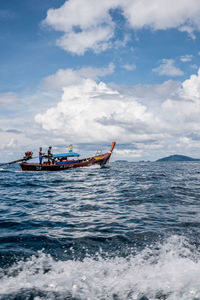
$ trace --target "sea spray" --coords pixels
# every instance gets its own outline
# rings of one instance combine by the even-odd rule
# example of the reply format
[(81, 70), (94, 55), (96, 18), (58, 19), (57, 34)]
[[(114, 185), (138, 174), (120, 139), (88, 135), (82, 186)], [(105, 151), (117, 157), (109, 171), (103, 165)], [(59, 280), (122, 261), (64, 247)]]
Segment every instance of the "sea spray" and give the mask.
[(135, 255), (131, 254), (126, 257), (115, 256), (106, 258), (98, 253), (93, 257), (86, 257), (82, 260), (55, 261), (52, 257), (41, 252), (25, 261), (21, 261), (6, 270), (1, 270), (0, 289), (0, 294), (3, 299), (12, 299), (12, 295), (30, 295), (34, 292), (35, 295), (42, 295), (42, 299), (95, 299), (99, 300), (106, 299), (151, 299), (186, 300), (198, 299), (200, 296), (200, 254), (189, 242), (185, 237), (175, 235), (170, 237), (161, 243), (157, 243), (146, 248), (141, 252)]

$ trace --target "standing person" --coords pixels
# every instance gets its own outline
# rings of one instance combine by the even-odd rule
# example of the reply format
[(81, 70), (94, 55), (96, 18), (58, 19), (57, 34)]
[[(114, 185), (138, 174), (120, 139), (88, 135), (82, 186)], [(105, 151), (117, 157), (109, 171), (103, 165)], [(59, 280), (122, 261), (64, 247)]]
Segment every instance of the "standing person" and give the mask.
[(43, 157), (44, 153), (42, 151), (42, 147), (40, 147), (39, 150), (39, 164), (42, 164)]
[(49, 166), (51, 164), (52, 160), (52, 156), (53, 156), (51, 151), (52, 147), (50, 145), (47, 152), (48, 160)]

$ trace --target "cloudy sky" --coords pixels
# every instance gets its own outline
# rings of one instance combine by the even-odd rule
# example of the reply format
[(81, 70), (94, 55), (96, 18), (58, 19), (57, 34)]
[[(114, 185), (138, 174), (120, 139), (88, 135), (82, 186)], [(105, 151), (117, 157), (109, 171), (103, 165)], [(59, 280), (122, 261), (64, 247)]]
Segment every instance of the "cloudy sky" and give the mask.
[(200, 158), (200, 9), (200, 0), (102, 0), (7, 0), (0, 3), (0, 162), (21, 157), (26, 150), (33, 150), (36, 155), (40, 146), (45, 149), (52, 144), (54, 152), (65, 150), (68, 145), (72, 143), (76, 151), (84, 155), (92, 155), (97, 149), (106, 150), (114, 139), (117, 143), (113, 159), (127, 159), (132, 161), (153, 160), (172, 154), (182, 154)]

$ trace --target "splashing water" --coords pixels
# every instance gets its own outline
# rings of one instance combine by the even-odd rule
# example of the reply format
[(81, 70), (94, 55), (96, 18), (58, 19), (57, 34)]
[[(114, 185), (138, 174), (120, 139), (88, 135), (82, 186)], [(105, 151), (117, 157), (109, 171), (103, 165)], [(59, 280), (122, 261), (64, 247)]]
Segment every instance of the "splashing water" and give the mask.
[(145, 300), (162, 299), (175, 300), (173, 299), (185, 300), (200, 299), (200, 256), (197, 250), (193, 248), (185, 238), (177, 236), (172, 236), (162, 243), (150, 247), (146, 247), (143, 251), (135, 255), (131, 254), (127, 257), (114, 257), (104, 258), (100, 255), (93, 257), (86, 257), (82, 260), (55, 261), (50, 255), (39, 252), (37, 257), (35, 256), (26, 261), (21, 261), (11, 267), (5, 271), (1, 269), (0, 291), (1, 299), (16, 299), (14, 297), (29, 297), (34, 294), (35, 299), (102, 299), (126, 299)]

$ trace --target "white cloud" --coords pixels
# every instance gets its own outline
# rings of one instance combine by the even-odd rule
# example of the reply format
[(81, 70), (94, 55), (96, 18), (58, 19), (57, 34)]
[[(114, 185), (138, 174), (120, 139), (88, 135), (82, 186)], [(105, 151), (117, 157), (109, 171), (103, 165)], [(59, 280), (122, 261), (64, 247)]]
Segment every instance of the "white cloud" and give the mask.
[[(194, 149), (199, 149), (200, 145), (200, 140), (194, 140), (188, 137), (180, 137), (182, 138), (178, 139), (177, 143), (177, 147), (180, 147), (180, 149), (184, 147), (184, 148), (189, 149), (196, 148)], [(196, 154), (194, 154), (194, 158), (199, 158), (199, 152), (196, 152)]]
[(153, 69), (153, 71), (159, 73), (159, 75), (174, 76), (180, 76), (184, 74), (185, 73), (174, 65), (174, 60), (172, 59), (163, 59), (161, 65), (158, 67)]
[(183, 25), (182, 27), (182, 24), (179, 28), (179, 31), (183, 32), (187, 32), (190, 38), (194, 40), (196, 39), (196, 37), (194, 31), (195, 30), (199, 29), (198, 30), (200, 29), (198, 28), (194, 28), (193, 26), (187, 25)]
[(122, 1), (122, 6), (124, 6), (124, 12), (132, 27), (135, 28), (149, 27), (155, 30), (164, 30), (170, 28), (178, 28), (184, 25), (190, 25), (191, 28), (196, 29), (200, 29), (199, 11), (200, 13), (200, 4), (198, 0), (190, 0), (192, 1), (184, 0), (178, 0), (175, 2), (172, 0), (150, 0), (137, 0), (129, 1)]
[(200, 11), (200, 4), (199, 0), (177, 0), (175, 3), (174, 0), (126, 0), (100, 0), (67, 0), (60, 8), (48, 10), (46, 19), (42, 23), (46, 25), (50, 26), (56, 30), (63, 32), (63, 36), (57, 41), (57, 45), (70, 52), (80, 55), (84, 54), (87, 50), (91, 49), (97, 52), (103, 51), (111, 47), (111, 43), (117, 44), (115, 33), (115, 24), (110, 11), (120, 8), (122, 14), (131, 28), (135, 30), (143, 28), (149, 28), (153, 30), (165, 30), (171, 28), (175, 28), (181, 31), (187, 32), (192, 38), (195, 38), (194, 31), (200, 29), (200, 21), (199, 17)]
[[(88, 79), (77, 85), (70, 86), (64, 89), (62, 99), (57, 106), (49, 109), (43, 114), (39, 114), (36, 116), (36, 120), (44, 129), (64, 135), (74, 141), (86, 142), (109, 141), (115, 139), (127, 142), (130, 138), (133, 139), (137, 131), (140, 132), (140, 140), (146, 139), (145, 127), (156, 127), (156, 118), (153, 118), (152, 114), (147, 111), (145, 106), (140, 104), (132, 97), (125, 97), (118, 92), (110, 88), (102, 82), (98, 84), (94, 81)], [(135, 126), (135, 130), (131, 129)]]
[(115, 150), (115, 154), (120, 157), (123, 158), (128, 158), (126, 157), (133, 158), (139, 158), (141, 157), (143, 152), (141, 151), (143, 150), (135, 150), (127, 149), (121, 150), (116, 148)]
[(74, 1), (69, 0), (64, 3), (60, 8), (56, 9), (49, 9), (47, 13), (47, 18), (44, 22), (58, 30), (67, 32), (73, 29), (74, 25), (84, 30), (93, 27), (95, 23), (99, 25), (106, 24), (112, 24), (112, 20), (110, 15), (108, 11), (110, 8), (115, 7), (117, 3), (120, 3), (120, 1), (112, 0), (109, 1), (105, 0), (100, 1), (94, 0), (72, 0)]
[(192, 64), (191, 66), (190, 64), (190, 68), (194, 69), (198, 69), (198, 66), (196, 64)]
[[(198, 144), (200, 147), (200, 121), (199, 117), (200, 113), (200, 69), (197, 75), (192, 75), (189, 79), (184, 81), (181, 85), (173, 81), (169, 81), (161, 85), (152, 86), (130, 87), (119, 89), (116, 85), (116, 89), (110, 87), (102, 82), (98, 84), (93, 80), (89, 79), (85, 79), (80, 82), (64, 88), (62, 98), (57, 105), (47, 109), (45, 113), (41, 113), (36, 115), (35, 119), (38, 125), (51, 134), (52, 138), (59, 136), (60, 140), (67, 141), (74, 143), (103, 143), (115, 140), (119, 143), (124, 144), (131, 143), (137, 145), (133, 149), (124, 147), (128, 152), (125, 153), (131, 157), (147, 156), (156, 153), (160, 156), (168, 151), (173, 153), (177, 149), (180, 151), (182, 144), (182, 151), (186, 154), (185, 150), (192, 151)], [(188, 147), (186, 141), (187, 139), (196, 140), (192, 144), (194, 148)]]
[(193, 56), (194, 55), (184, 55), (180, 57), (180, 60), (183, 62), (190, 62), (192, 60)]
[(32, 150), (37, 153), (39, 145), (48, 145), (50, 139), (49, 137), (51, 134), (44, 133), (41, 128), (34, 121), (34, 116), (39, 112), (45, 112), (49, 105), (54, 105), (60, 95), (57, 91), (45, 92), (41, 92), (37, 91), (37, 92), (31, 95), (17, 95), (13, 93), (4, 93), (0, 94), (0, 138), (1, 142), (0, 147), (0, 162), (14, 160), (23, 156), (25, 151)]
[(190, 76), (190, 79), (184, 81), (182, 85), (183, 89), (182, 90), (182, 96), (187, 99), (193, 99), (191, 100), (200, 102), (200, 68), (197, 75), (194, 74)]
[(79, 55), (83, 55), (87, 49), (92, 49), (97, 53), (104, 51), (109, 48), (111, 44), (110, 44), (109, 40), (113, 37), (113, 31), (111, 27), (107, 26), (106, 27), (100, 26), (102, 27), (95, 27), (92, 29), (76, 33), (74, 32), (70, 32), (69, 34), (65, 35), (59, 40), (57, 41), (57, 45), (64, 49), (65, 50)]
[(126, 64), (122, 66), (122, 67), (128, 71), (132, 71), (136, 69), (136, 65), (134, 64)]
[(71, 1), (66, 1), (64, 5), (57, 9), (52, 9), (48, 10), (46, 18), (43, 23), (52, 27), (56, 30), (63, 31), (64, 35), (57, 42), (57, 44), (67, 51), (80, 55), (84, 54), (86, 50), (91, 48), (96, 52), (102, 51), (107, 49), (110, 45), (110, 41), (114, 34), (114, 24), (111, 17), (109, 13), (109, 9), (116, 6), (119, 1), (109, 0), (111, 1), (104, 0), (100, 1), (94, 0), (77, 0), (73, 1), (69, 0)]
[[(188, 79), (181, 83), (170, 80), (160, 85), (142, 85), (130, 87), (120, 87), (116, 85), (115, 88), (102, 82), (98, 83), (93, 79), (82, 79), (64, 87), (62, 97), (58, 98), (58, 93), (55, 94), (55, 99), (51, 99), (49, 95), (39, 94), (24, 97), (17, 111), (17, 115), (9, 113), (0, 118), (1, 155), (4, 157), (0, 161), (6, 160), (4, 155), (13, 150), (16, 159), (16, 153), (33, 150), (36, 154), (40, 145), (46, 148), (50, 140), (53, 146), (71, 143), (88, 143), (92, 144), (99, 143), (103, 145), (115, 139), (120, 146), (117, 150), (127, 150), (123, 153), (130, 157), (146, 159), (155, 159), (167, 154), (180, 153), (197, 157), (195, 153), (200, 146), (200, 69), (197, 74), (193, 74)], [(97, 71), (91, 70), (91, 74), (99, 75)], [(116, 155), (121, 156), (121, 152), (116, 152)], [(10, 110), (14, 104), (9, 105)]]
[(16, 94), (11, 92), (6, 92), (8, 93), (0, 93), (0, 106), (6, 106), (17, 103), (18, 101), (19, 103), (19, 101)]
[(110, 63), (107, 67), (103, 68), (85, 67), (76, 70), (70, 69), (61, 69), (59, 70), (54, 74), (47, 77), (43, 80), (43, 87), (50, 89), (62, 88), (62, 87), (74, 84), (78, 84), (79, 83), (83, 80), (89, 78), (96, 80), (100, 78), (110, 74), (113, 73), (114, 69), (114, 64)]

